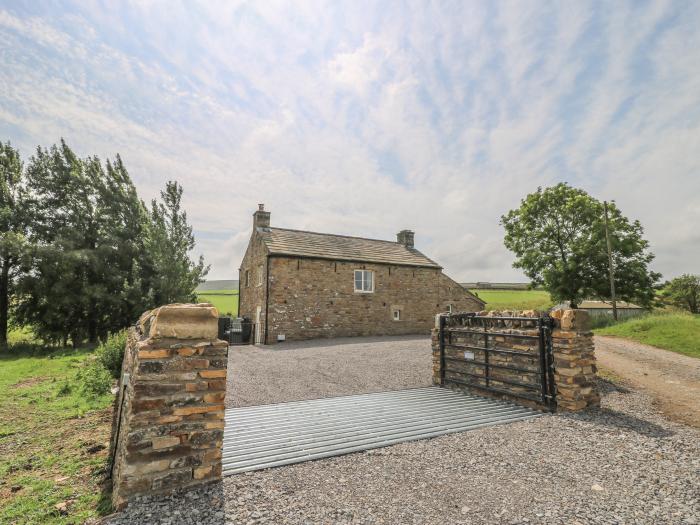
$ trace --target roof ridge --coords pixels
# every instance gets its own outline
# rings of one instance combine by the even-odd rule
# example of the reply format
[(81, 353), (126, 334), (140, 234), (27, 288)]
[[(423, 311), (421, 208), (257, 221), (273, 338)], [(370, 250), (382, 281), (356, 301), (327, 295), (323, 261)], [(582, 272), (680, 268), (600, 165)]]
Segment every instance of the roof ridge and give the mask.
[(355, 236), (340, 234), (318, 232), (314, 231), (275, 227), (270, 227), (269, 230), (279, 230), (320, 235), (364, 240), (376, 242), (380, 242), (389, 243), (395, 245), (403, 246), (409, 249), (408, 247), (395, 241)]

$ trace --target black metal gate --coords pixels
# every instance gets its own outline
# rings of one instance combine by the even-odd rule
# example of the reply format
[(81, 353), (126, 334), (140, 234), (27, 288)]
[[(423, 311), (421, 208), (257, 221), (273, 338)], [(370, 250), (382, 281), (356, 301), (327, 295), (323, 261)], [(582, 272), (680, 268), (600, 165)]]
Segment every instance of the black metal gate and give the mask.
[(219, 317), (218, 338), (226, 341), (231, 345), (244, 345), (255, 344), (256, 324), (244, 318)]
[(459, 313), (440, 316), (440, 379), (442, 385), (454, 384), (506, 396), (529, 400), (554, 411), (556, 405), (556, 392), (554, 384), (554, 371), (551, 334), (552, 320), (548, 316), (532, 317), (512, 317), (482, 316), (471, 313)]

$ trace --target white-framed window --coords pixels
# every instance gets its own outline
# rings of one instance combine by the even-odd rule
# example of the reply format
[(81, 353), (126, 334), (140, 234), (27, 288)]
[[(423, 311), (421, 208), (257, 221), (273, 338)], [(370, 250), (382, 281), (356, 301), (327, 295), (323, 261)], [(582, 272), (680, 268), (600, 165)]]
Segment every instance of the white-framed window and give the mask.
[(259, 265), (258, 269), (257, 280), (257, 285), (260, 286), (263, 284), (263, 265)]
[(249, 270), (245, 270), (245, 280), (244, 278), (245, 287), (249, 287), (250, 285), (250, 272)]
[(393, 312), (393, 320), (396, 321), (400, 321), (401, 319), (401, 310), (399, 309), (394, 309)]
[(452, 304), (448, 304), (447, 307), (447, 311), (448, 313), (452, 313), (453, 312), (453, 308)]
[(354, 288), (355, 292), (362, 293), (370, 293), (374, 292), (374, 280), (373, 276), (374, 272), (367, 270), (354, 270)]

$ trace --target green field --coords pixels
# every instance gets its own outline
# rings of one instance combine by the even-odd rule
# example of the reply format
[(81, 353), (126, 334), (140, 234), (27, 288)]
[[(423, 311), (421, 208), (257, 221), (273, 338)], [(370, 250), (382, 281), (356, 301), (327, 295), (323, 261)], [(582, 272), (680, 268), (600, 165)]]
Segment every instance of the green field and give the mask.
[(111, 395), (89, 398), (80, 391), (76, 376), (80, 367), (90, 354), (88, 350), (69, 350), (53, 351), (30, 346), (24, 349), (15, 346), (12, 350), (0, 352), (0, 481), (0, 523), (84, 523), (87, 519), (108, 511), (108, 499), (103, 499), (101, 482), (104, 478), (111, 419)]
[(206, 302), (213, 304), (218, 310), (220, 315), (229, 314), (236, 316), (238, 309), (238, 290), (209, 290), (202, 292), (197, 292), (197, 299), (199, 303)]
[(472, 289), (470, 291), (486, 302), (486, 310), (547, 310), (553, 306), (548, 291), (538, 290), (481, 290)]
[[(486, 307), (489, 310), (548, 310), (553, 304), (547, 291), (539, 290), (470, 290), (488, 303)], [(211, 290), (197, 293), (198, 302), (210, 302), (218, 309), (220, 314), (230, 313), (236, 316), (238, 304), (238, 290)]]
[(595, 334), (620, 337), (633, 340), (693, 357), (700, 357), (700, 315), (696, 315), (681, 313), (657, 313), (622, 322), (618, 324), (595, 330)]

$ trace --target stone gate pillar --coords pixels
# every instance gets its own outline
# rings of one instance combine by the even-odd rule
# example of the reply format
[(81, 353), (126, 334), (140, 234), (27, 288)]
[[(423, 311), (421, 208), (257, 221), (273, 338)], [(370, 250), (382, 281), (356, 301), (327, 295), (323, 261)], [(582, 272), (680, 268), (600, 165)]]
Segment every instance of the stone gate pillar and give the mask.
[(590, 321), (588, 313), (582, 310), (565, 309), (552, 311), (551, 316), (554, 320), (555, 326), (552, 332), (552, 341), (555, 371), (554, 376), (557, 393), (557, 407), (566, 410), (575, 411), (600, 404), (600, 398), (596, 383), (596, 362), (594, 348), (593, 334), (590, 329)]
[(124, 507), (132, 497), (166, 492), (219, 479), (221, 475), (221, 450), (223, 439), (227, 366), (227, 343), (217, 339), (218, 311), (209, 304), (171, 304), (145, 313), (129, 333), (113, 420), (111, 447), (112, 455), (113, 506), (118, 509)]

